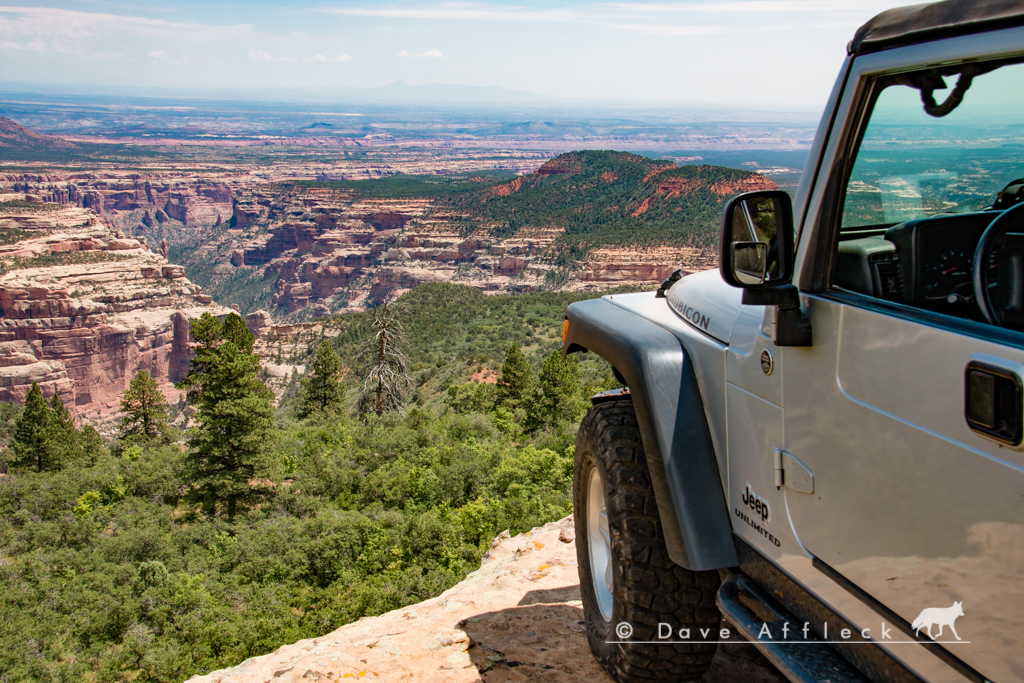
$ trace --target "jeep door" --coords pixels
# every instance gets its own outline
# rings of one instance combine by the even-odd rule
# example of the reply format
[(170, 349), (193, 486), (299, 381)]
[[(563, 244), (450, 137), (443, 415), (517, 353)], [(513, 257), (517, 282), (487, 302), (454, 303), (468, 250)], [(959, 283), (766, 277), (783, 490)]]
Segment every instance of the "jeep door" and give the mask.
[(1024, 176), (1024, 63), (986, 62), (991, 72), (975, 74), (959, 108), (944, 117), (923, 111), (921, 83), (941, 100), (967, 72), (951, 54), (981, 59), (1020, 51), (1024, 34), (1014, 29), (887, 51), (855, 59), (838, 110), (848, 123), (836, 126), (828, 139), (820, 178), (811, 190), (798, 256), (798, 282), (813, 330), (813, 346), (783, 348), (784, 450), (788, 457), (783, 490), (791, 527), (818, 570), (884, 612), (879, 603), (908, 625), (926, 608), (946, 608), (961, 600), (964, 615), (954, 623), (961, 642), (946, 627), (940, 639), (947, 663), (972, 679), (1018, 680), (1024, 677), (1024, 455), (1020, 441), (1020, 386), (1024, 376), (1024, 333), (1018, 324), (1003, 328), (984, 321), (975, 299), (972, 270), (981, 267), (991, 295), (1011, 307), (1020, 288), (1023, 227), (980, 266), (972, 261), (979, 237), (998, 212), (985, 212), (1008, 182)]

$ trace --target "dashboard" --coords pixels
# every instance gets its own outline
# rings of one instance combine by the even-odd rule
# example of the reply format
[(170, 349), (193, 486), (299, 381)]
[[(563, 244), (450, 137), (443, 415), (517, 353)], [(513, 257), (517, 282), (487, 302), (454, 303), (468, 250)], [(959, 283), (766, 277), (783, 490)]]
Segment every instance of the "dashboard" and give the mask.
[(986, 228), (1001, 212), (996, 210), (965, 214), (940, 215), (899, 224), (886, 229), (883, 234), (841, 236), (833, 282), (837, 286), (871, 296), (963, 318), (980, 319), (974, 300), (972, 277), (972, 268), (975, 249)]

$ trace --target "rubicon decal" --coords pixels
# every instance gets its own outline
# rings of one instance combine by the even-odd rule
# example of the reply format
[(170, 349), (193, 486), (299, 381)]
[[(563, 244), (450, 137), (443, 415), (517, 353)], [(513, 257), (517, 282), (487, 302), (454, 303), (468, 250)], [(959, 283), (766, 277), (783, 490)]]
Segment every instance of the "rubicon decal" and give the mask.
[(682, 302), (677, 305), (677, 311), (682, 317), (701, 329), (708, 331), (710, 323), (710, 317), (694, 308)]

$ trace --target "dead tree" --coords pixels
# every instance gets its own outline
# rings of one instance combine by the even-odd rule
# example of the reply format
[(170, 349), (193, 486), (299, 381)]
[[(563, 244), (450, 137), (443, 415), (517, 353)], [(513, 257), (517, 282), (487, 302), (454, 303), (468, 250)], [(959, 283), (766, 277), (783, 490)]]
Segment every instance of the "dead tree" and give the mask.
[(375, 331), (357, 357), (368, 366), (359, 403), (359, 412), (364, 416), (372, 412), (379, 416), (386, 412), (400, 409), (402, 405), (403, 391), (413, 383), (408, 373), (408, 364), (403, 352), (407, 343), (400, 317), (403, 308), (392, 300), (388, 299), (373, 311), (372, 327)]

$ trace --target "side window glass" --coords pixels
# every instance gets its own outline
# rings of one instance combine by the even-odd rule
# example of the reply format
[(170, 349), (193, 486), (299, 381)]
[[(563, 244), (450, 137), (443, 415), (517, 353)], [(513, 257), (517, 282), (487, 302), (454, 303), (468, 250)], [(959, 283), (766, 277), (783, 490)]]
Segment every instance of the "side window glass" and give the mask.
[(875, 98), (844, 188), (838, 245), (832, 281), (834, 287), (967, 320), (1020, 329), (1022, 288), (1009, 280), (1024, 267), (1024, 208), (1011, 227), (997, 225), (988, 231), (1000, 214), (1024, 199), (1024, 63), (989, 62), (930, 69), (881, 78), (875, 84)]

